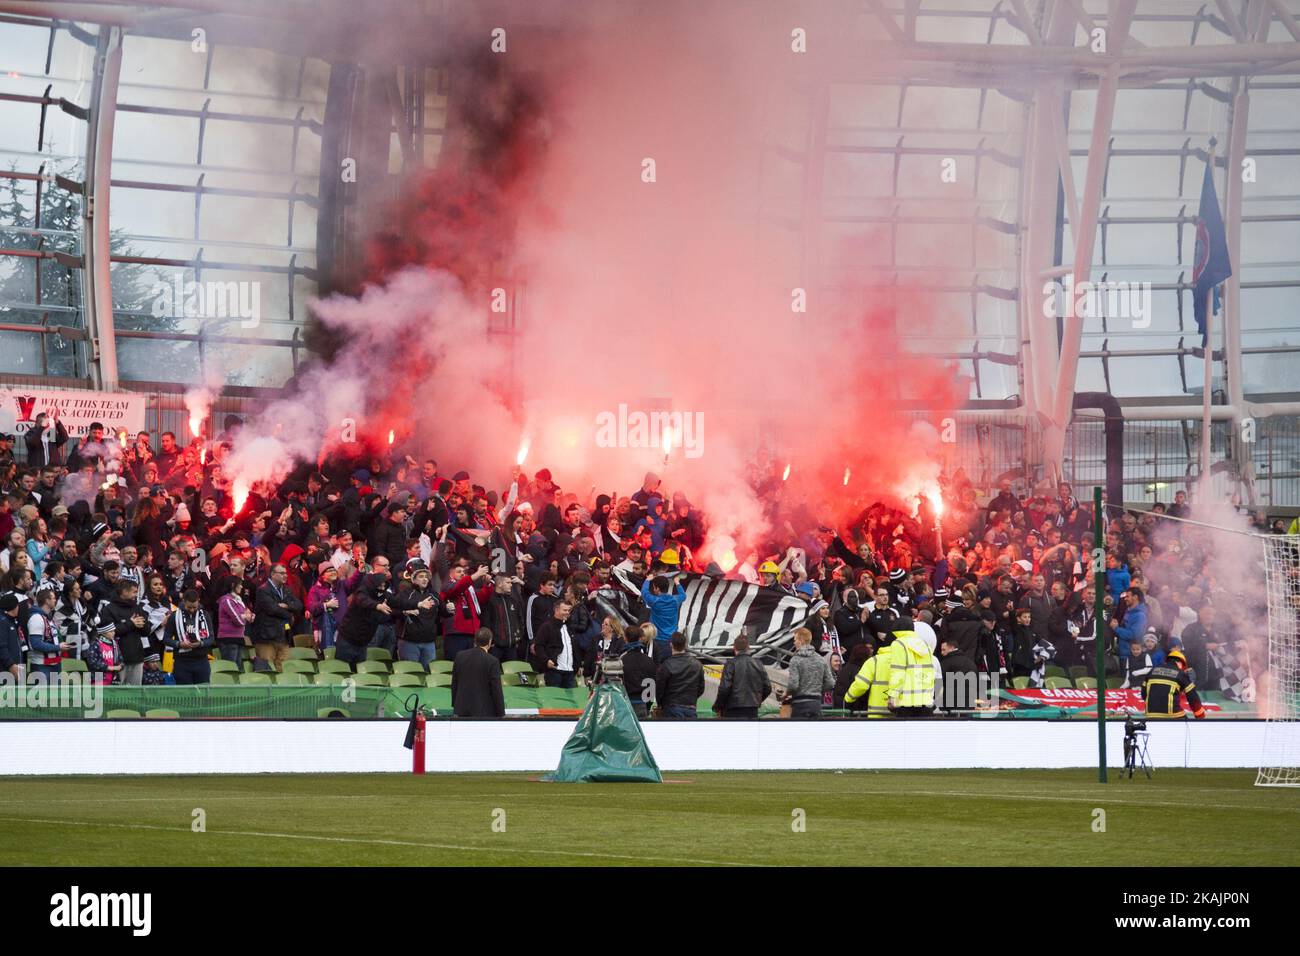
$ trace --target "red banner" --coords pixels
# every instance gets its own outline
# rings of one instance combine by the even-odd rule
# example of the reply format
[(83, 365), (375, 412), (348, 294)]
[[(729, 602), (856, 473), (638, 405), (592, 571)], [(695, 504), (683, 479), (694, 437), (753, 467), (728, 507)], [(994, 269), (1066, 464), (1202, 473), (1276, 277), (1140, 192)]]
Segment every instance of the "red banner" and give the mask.
[[(1071, 688), (1044, 689), (1002, 689), (999, 693), (1029, 704), (1067, 708), (1082, 708), (1095, 709), (1097, 695), (1095, 690)], [(1106, 712), (1144, 711), (1144, 704), (1139, 689), (1108, 689), (1105, 695)], [(1222, 709), (1218, 704), (1204, 703), (1206, 711), (1218, 711)]]

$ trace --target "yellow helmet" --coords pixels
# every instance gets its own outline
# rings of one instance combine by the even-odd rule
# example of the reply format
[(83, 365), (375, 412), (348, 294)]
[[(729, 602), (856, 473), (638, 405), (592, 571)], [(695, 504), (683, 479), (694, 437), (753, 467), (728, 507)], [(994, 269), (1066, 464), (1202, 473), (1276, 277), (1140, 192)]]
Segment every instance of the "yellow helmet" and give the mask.
[(1187, 659), (1184, 652), (1181, 648), (1174, 648), (1167, 653), (1166, 658), (1168, 660), (1180, 660), (1185, 668), (1187, 665)]
[(670, 548), (663, 551), (659, 558), (659, 563), (667, 565), (680, 565), (680, 559), (676, 550)]
[(759, 573), (770, 574), (776, 575), (780, 573), (779, 567), (773, 562), (769, 560), (762, 563), (758, 569)]

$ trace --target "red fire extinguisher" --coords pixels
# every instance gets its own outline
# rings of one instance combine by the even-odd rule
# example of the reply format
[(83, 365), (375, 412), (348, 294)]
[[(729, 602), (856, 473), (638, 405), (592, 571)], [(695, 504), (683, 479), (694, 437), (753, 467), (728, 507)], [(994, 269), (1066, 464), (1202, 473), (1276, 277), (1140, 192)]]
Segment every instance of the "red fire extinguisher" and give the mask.
[(415, 732), (413, 752), (413, 774), (425, 774), (425, 754), (426, 718), (423, 709), (417, 709), (415, 715)]
[(412, 707), (412, 716), (408, 728), (404, 745), (407, 749), (411, 749), (413, 753), (413, 760), (412, 773), (421, 775), (425, 773), (425, 752), (426, 718), (425, 714), (418, 702), (418, 697), (414, 695), (407, 701), (407, 706)]

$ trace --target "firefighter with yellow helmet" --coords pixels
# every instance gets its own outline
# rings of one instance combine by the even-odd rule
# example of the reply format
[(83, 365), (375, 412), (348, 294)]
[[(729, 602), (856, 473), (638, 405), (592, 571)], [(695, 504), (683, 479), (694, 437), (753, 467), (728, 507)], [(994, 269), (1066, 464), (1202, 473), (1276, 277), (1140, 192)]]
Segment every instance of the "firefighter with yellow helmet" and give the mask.
[(779, 582), (781, 571), (780, 567), (774, 562), (770, 560), (766, 560), (760, 564), (758, 570), (761, 586), (765, 588), (779, 590), (780, 586)]
[(1186, 715), (1180, 699), (1184, 694), (1193, 716), (1198, 719), (1205, 718), (1206, 712), (1197, 692), (1193, 673), (1189, 668), (1185, 654), (1181, 647), (1176, 647), (1168, 652), (1164, 663), (1152, 667), (1143, 682), (1142, 689), (1146, 716), (1154, 718), (1182, 718)]

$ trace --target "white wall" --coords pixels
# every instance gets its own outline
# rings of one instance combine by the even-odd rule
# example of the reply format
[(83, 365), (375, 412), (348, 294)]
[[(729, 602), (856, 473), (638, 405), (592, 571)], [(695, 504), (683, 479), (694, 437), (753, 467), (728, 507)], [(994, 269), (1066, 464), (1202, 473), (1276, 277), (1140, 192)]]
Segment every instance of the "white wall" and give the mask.
[[(134, 774), (408, 772), (412, 754), (403, 747), (406, 721), (97, 720), (0, 722), (0, 774)], [(1097, 728), (1092, 722), (1007, 720), (931, 721), (754, 721), (647, 722), (643, 726), (652, 753), (664, 771), (719, 770), (1016, 768), (1050, 768), (1096, 766)], [(568, 721), (511, 720), (507, 721), (430, 721), (427, 726), (426, 768), (430, 771), (540, 771), (553, 769), (574, 724)], [(1264, 721), (1151, 722), (1150, 751), (1154, 767), (1258, 767), (1263, 745)], [(1108, 764), (1122, 763), (1123, 724), (1108, 723)]]

